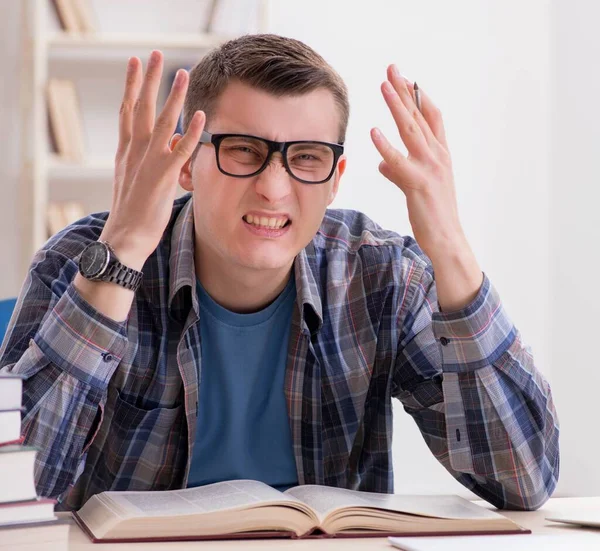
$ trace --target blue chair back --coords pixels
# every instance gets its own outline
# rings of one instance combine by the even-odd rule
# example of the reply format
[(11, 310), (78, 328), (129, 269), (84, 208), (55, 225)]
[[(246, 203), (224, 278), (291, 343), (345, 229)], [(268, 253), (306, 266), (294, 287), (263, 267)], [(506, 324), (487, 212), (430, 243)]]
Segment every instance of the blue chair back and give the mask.
[(0, 301), (0, 345), (3, 340), (12, 314), (16, 303), (16, 299), (8, 299)]

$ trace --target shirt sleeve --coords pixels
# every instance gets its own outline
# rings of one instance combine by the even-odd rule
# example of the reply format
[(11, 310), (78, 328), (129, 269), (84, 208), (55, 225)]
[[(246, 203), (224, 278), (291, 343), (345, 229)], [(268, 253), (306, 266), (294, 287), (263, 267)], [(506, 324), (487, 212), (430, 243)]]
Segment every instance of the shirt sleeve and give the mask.
[(393, 393), (416, 422), (428, 446), (437, 458), (456, 479), (473, 492), (497, 507), (528, 510), (538, 508), (550, 497), (557, 483), (559, 468), (559, 427), (549, 384), (535, 366), (532, 354), (506, 313), (497, 292), (485, 274), (477, 297), (463, 310), (450, 313), (440, 312), (433, 273), (430, 266), (420, 271), (410, 283), (406, 309), (400, 312), (400, 341), (395, 365)]
[(38, 448), (35, 470), (36, 489), (41, 496), (59, 498), (75, 480), (77, 472), (81, 472), (84, 455), (101, 420), (108, 383), (119, 364), (127, 343), (126, 326), (103, 316), (82, 299), (72, 283), (78, 268), (73, 259), (51, 248), (45, 248), (36, 254), (19, 297), (0, 352), (0, 372), (20, 374), (24, 377), (22, 432), (26, 444)]

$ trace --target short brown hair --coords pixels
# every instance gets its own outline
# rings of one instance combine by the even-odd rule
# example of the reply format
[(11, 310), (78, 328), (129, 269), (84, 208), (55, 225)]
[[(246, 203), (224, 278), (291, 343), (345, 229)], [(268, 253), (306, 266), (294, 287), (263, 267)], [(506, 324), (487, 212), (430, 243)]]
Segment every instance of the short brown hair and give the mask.
[(338, 106), (340, 114), (339, 143), (344, 143), (349, 115), (349, 103), (346, 85), (336, 71), (316, 52), (301, 41), (273, 34), (249, 34), (228, 41), (211, 51), (198, 62), (190, 72), (190, 81), (183, 109), (183, 128), (185, 132), (193, 115), (197, 110), (204, 110), (208, 121), (213, 113), (218, 99), (229, 82), (235, 79), (274, 95), (300, 95), (321, 88), (331, 91)]

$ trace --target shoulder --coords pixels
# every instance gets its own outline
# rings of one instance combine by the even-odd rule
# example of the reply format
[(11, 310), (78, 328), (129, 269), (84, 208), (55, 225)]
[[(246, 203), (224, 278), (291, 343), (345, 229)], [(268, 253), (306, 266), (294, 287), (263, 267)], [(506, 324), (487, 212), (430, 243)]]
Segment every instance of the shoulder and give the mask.
[(424, 281), (433, 279), (433, 269), (430, 261), (412, 236), (400, 234), (383, 228), (363, 213), (355, 210), (329, 209), (312, 243), (314, 247), (314, 257), (312, 269), (321, 282), (327, 282), (325, 288), (334, 288), (341, 284), (350, 287), (361, 296), (378, 296), (388, 295), (401, 303), (414, 294), (418, 286)]
[(400, 234), (391, 230), (384, 229), (365, 214), (359, 211), (346, 209), (328, 209), (318, 232), (313, 241), (315, 248), (332, 252), (336, 251), (342, 255), (346, 255), (350, 261), (357, 256), (366, 262), (370, 259), (375, 262), (388, 258), (390, 261), (404, 259), (409, 262), (413, 262), (424, 268), (429, 264), (428, 259), (412, 236)]

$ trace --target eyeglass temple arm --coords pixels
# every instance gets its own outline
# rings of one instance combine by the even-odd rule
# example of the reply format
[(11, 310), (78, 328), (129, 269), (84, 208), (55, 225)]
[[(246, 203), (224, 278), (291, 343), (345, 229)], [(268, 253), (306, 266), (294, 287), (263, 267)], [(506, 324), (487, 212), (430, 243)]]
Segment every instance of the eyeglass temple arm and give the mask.
[(199, 142), (202, 143), (211, 143), (212, 141), (212, 134), (204, 130), (203, 129)]

